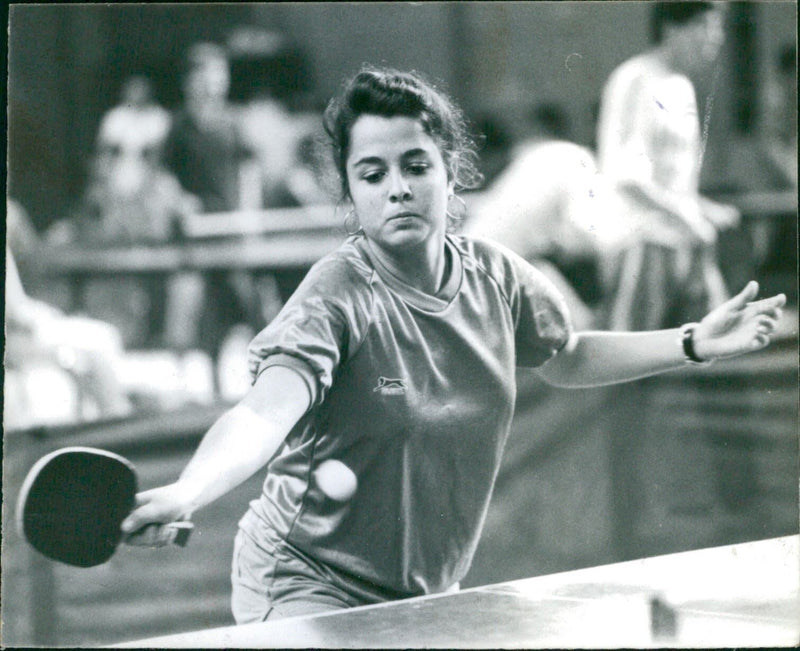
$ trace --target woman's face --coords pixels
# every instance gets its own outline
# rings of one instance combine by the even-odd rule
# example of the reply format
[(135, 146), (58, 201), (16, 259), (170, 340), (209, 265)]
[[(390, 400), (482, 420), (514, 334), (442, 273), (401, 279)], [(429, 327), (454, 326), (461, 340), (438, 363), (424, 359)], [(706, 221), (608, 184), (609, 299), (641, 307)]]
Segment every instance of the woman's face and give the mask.
[(346, 163), (346, 170), (351, 199), (357, 216), (366, 236), (373, 242), (386, 249), (395, 249), (428, 241), (435, 235), (443, 236), (446, 230), (448, 197), (452, 189), (445, 164), (439, 148), (417, 119), (398, 116), (389, 118), (375, 115), (362, 115), (353, 125), (350, 136), (350, 148)]

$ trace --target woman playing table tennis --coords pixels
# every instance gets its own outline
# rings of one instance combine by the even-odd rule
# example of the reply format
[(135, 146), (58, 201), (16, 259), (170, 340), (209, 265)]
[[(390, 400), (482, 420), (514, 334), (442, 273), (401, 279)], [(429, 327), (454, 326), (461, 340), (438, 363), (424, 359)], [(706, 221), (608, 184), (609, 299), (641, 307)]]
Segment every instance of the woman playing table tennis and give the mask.
[(367, 67), (354, 76), (324, 114), (350, 223), (359, 227), (340, 248), (317, 263), (274, 321), (255, 338), (250, 349), (253, 384), (248, 394), (213, 425), (176, 483), (140, 493), (137, 507), (122, 526), (125, 531), (186, 517), (268, 466), (262, 492), (241, 520), (233, 557), (233, 612), (238, 623), (324, 611), (456, 589), (469, 567), (483, 525), (515, 406), (515, 366), (536, 367), (546, 382), (563, 387), (588, 387), (620, 382), (760, 349), (768, 344), (786, 298), (781, 295), (756, 301), (757, 283), (750, 282), (741, 293), (696, 323), (680, 329), (632, 333), (574, 332), (562, 297), (538, 271), (514, 254), (492, 243), (452, 235), (457, 191), (477, 185), (476, 159), (460, 112), (443, 93), (416, 74)]

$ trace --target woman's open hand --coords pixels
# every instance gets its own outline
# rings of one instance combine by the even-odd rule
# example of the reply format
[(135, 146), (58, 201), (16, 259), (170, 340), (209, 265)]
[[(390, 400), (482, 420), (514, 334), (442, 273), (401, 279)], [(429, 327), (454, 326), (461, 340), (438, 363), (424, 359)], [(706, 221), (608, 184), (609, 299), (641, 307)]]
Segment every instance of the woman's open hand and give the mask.
[(782, 314), (782, 308), (787, 298), (782, 294), (755, 301), (759, 289), (758, 282), (750, 281), (741, 292), (709, 313), (695, 328), (693, 336), (694, 349), (699, 358), (706, 360), (729, 357), (762, 349), (768, 345)]

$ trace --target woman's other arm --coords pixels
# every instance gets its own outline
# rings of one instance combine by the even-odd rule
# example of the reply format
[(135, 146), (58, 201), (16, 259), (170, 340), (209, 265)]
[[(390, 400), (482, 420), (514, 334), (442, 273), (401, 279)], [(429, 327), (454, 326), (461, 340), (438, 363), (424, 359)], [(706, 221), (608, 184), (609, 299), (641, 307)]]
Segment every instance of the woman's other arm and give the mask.
[[(686, 364), (681, 338), (681, 328), (646, 332), (587, 332), (574, 334), (567, 346), (538, 371), (545, 381), (555, 386), (576, 388), (608, 385), (637, 379), (680, 368)], [(696, 357), (707, 360), (731, 357), (761, 349), (767, 346), (780, 318), (786, 298), (783, 294), (756, 301), (759, 285), (752, 280), (740, 293), (708, 314), (694, 329), (692, 340)]]

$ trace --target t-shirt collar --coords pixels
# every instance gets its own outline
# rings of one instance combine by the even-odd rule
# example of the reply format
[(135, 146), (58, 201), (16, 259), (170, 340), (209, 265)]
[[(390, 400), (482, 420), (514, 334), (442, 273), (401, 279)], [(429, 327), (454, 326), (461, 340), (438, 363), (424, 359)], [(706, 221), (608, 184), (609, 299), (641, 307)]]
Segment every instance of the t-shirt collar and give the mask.
[(457, 294), (461, 284), (463, 268), (460, 252), (447, 235), (445, 239), (445, 253), (448, 257), (450, 262), (448, 275), (441, 289), (434, 295), (428, 294), (417, 289), (404, 282), (391, 272), (376, 256), (372, 254), (364, 237), (359, 237), (355, 243), (364, 256), (369, 260), (383, 282), (406, 302), (426, 311), (437, 312), (446, 308)]

